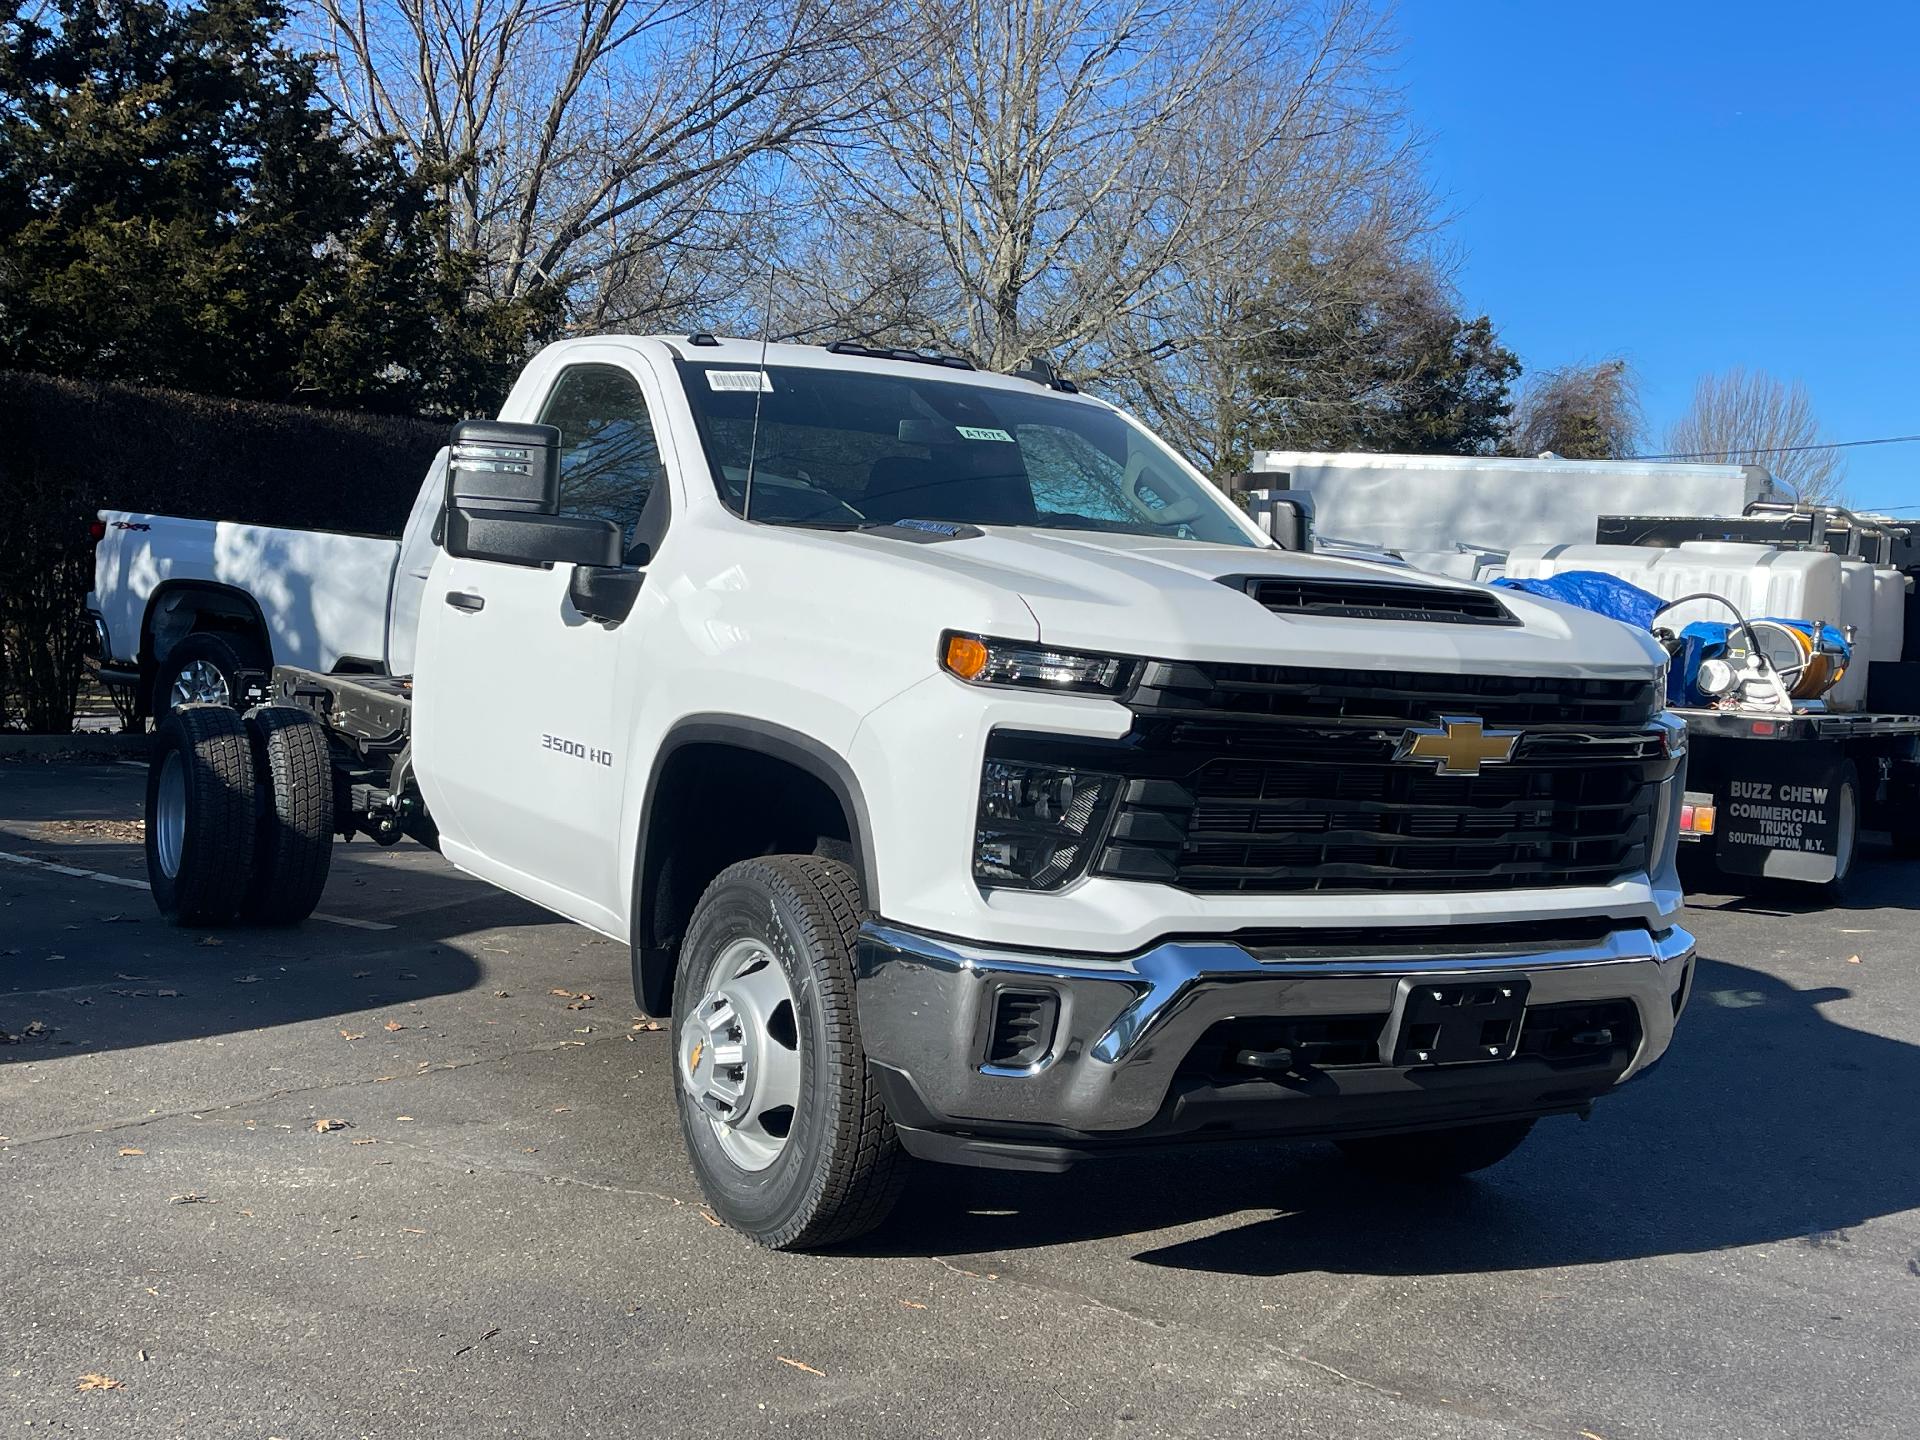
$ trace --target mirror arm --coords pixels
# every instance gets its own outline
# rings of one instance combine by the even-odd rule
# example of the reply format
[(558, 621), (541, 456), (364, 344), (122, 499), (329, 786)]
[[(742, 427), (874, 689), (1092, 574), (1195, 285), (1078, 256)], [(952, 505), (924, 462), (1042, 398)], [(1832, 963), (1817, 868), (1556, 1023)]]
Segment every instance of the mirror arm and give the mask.
[(575, 565), (569, 584), (569, 600), (582, 616), (610, 627), (623, 623), (630, 615), (645, 580), (645, 571), (624, 566), (603, 566)]

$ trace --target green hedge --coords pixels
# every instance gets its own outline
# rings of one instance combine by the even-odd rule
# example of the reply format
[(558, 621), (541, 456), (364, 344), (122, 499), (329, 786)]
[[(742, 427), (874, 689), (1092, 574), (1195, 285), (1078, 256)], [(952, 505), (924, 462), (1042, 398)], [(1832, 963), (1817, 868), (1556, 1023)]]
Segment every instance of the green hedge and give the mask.
[(89, 636), (82, 605), (92, 581), (92, 548), (87, 531), (96, 511), (105, 508), (379, 534), (398, 534), (425, 470), (447, 434), (448, 421), (312, 410), (117, 384), (95, 384), (0, 370), (0, 727), (59, 734), (70, 729)]

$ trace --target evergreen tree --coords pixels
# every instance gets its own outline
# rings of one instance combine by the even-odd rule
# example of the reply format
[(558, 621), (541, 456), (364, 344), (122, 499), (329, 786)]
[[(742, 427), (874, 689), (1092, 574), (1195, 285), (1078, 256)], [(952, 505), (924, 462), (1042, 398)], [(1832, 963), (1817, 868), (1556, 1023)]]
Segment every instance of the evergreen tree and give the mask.
[(0, 366), (162, 385), (205, 393), (343, 407), (445, 413), (491, 407), (529, 344), (557, 315), (559, 298), (538, 294), (508, 307), (478, 301), (468, 292), (474, 261), (446, 249), (441, 170), (411, 171), (396, 150), (351, 148), (318, 98), (313, 65), (279, 43), (288, 13), (279, 0), (54, 0), (31, 14), (18, 4), (0, 27)]
[[(1275, 294), (1306, 297), (1311, 303), (1274, 306), (1278, 319), (1256, 349), (1256, 387), (1262, 397), (1254, 427), (1255, 447), (1469, 455), (1495, 453), (1506, 433), (1512, 409), (1511, 386), (1522, 369), (1516, 355), (1501, 345), (1490, 319), (1460, 317), (1440, 284), (1422, 267), (1392, 269), (1335, 260), (1315, 260)], [(1304, 318), (1289, 322), (1289, 311)]]

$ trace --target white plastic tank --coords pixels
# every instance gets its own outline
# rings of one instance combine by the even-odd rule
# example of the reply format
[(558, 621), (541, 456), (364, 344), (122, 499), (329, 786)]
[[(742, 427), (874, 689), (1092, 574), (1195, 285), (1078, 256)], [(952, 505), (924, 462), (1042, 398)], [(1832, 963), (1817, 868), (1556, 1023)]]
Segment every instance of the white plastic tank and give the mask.
[[(1569, 571), (1588, 570), (1614, 575), (1668, 600), (1698, 592), (1724, 596), (1749, 618), (1772, 616), (1843, 624), (1841, 559), (1829, 552), (1789, 551), (1757, 544), (1694, 540), (1670, 549), (1594, 544), (1519, 547), (1509, 554), (1505, 572), (1513, 578), (1541, 578)], [(1733, 617), (1724, 605), (1696, 599), (1667, 612), (1661, 623), (1677, 629), (1695, 621), (1726, 621)]]
[(1911, 582), (1905, 574), (1888, 566), (1874, 570), (1873, 610), (1874, 614), (1870, 657), (1872, 661), (1899, 661), (1903, 651), (1906, 598)]
[(1839, 683), (1825, 697), (1829, 706), (1837, 710), (1857, 710), (1864, 707), (1870, 661), (1874, 646), (1874, 614), (1875, 569), (1868, 561), (1855, 559), (1842, 560), (1842, 591), (1840, 628), (1850, 642), (1852, 654), (1848, 669)]

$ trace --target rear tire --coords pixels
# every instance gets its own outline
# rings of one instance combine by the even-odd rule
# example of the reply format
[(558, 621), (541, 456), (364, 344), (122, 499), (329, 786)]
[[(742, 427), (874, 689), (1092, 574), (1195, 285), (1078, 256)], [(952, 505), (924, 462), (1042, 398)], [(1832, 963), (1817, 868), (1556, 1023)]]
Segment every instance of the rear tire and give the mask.
[(693, 912), (681, 951), (674, 990), (675, 1095), (692, 1164), (716, 1216), (756, 1241), (773, 1249), (811, 1248), (854, 1238), (884, 1221), (903, 1185), (908, 1164), (872, 1084), (858, 1030), (852, 962), (863, 899), (858, 881), (848, 866), (818, 856), (785, 855), (739, 862), (717, 876)]
[(211, 703), (237, 708), (240, 700), (239, 671), (267, 669), (255, 646), (239, 637), (213, 632), (199, 632), (185, 637), (167, 653), (155, 676), (151, 709), (156, 722), (177, 706), (192, 703)]
[(255, 771), (248, 734), (240, 716), (226, 706), (191, 703), (161, 717), (148, 774), (145, 847), (150, 888), (161, 914), (178, 925), (216, 925), (232, 920), (245, 901), (251, 881), (257, 824)]
[(334, 836), (334, 797), (331, 752), (325, 727), (309, 712), (287, 704), (257, 707), (245, 718), (254, 756), (259, 806), (252, 879), (242, 913), (249, 922), (273, 925), (296, 924), (308, 917), (317, 905), (327, 879)]
[(1451, 1179), (1488, 1168), (1512, 1154), (1525, 1140), (1536, 1122), (1526, 1119), (1401, 1134), (1356, 1138), (1336, 1142), (1348, 1161), (1361, 1170), (1384, 1179), (1409, 1183)]

